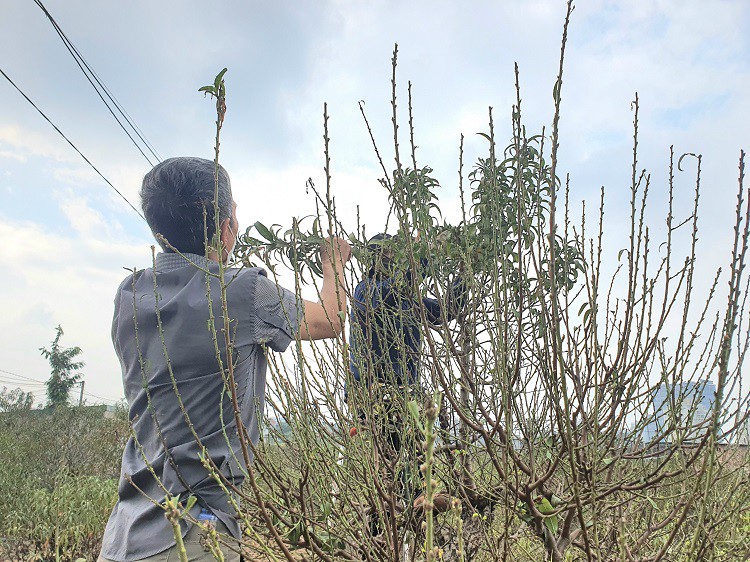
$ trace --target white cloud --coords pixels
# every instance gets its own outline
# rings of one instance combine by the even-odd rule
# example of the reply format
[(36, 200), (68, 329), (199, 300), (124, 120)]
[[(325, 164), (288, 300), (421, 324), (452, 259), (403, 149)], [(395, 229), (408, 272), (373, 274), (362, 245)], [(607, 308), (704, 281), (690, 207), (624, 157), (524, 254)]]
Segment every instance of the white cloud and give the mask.
[(118, 223), (108, 223), (98, 211), (89, 206), (87, 201), (84, 197), (73, 195), (72, 191), (67, 191), (60, 197), (60, 207), (75, 232), (80, 236), (94, 240), (102, 238), (108, 239), (112, 239), (115, 232), (121, 233), (121, 228)]
[(18, 152), (11, 151), (5, 150), (0, 150), (0, 158), (10, 159), (11, 160), (15, 160), (19, 162), (26, 162), (27, 158), (25, 154)]
[[(291, 216), (301, 217), (316, 213), (314, 191), (306, 189), (307, 178), (312, 178), (317, 189), (325, 198), (326, 182), (322, 164), (290, 166), (282, 171), (260, 167), (252, 169), (241, 168), (233, 171), (231, 166), (227, 164), (232, 181), (233, 193), (238, 205), (238, 216), (241, 226), (259, 221), (269, 224), (277, 223), (291, 226)], [(356, 227), (356, 206), (360, 206), (361, 219), (371, 224), (383, 223), (388, 209), (387, 194), (377, 181), (382, 174), (375, 168), (352, 166), (340, 167), (333, 165), (332, 170), (331, 194), (335, 199), (340, 221), (352, 232)]]
[(51, 234), (43, 225), (11, 220), (4, 216), (0, 224), (0, 235), (4, 241), (0, 248), (0, 274), (7, 282), (0, 296), (0, 306), (5, 312), (0, 318), (0, 331), (3, 335), (3, 345), (0, 351), (0, 368), (37, 379), (47, 379), (48, 368), (38, 351), (39, 346), (48, 344), (54, 335), (54, 328), (59, 322), (65, 329), (64, 345), (78, 345), (84, 350), (86, 388), (95, 394), (112, 399), (122, 396), (119, 368), (109, 337), (114, 291), (125, 275), (122, 266), (147, 265), (150, 253), (147, 245), (122, 242), (108, 228), (101, 228), (101, 219), (80, 200), (65, 201), (69, 211), (77, 210), (80, 222), (73, 234), (65, 236)]
[(101, 178), (95, 173), (93, 169), (87, 166), (73, 166), (69, 167), (56, 167), (53, 172), (53, 177), (57, 182), (78, 187), (98, 182), (102, 182)]
[(33, 129), (15, 124), (0, 125), (0, 145), (6, 145), (11, 150), (5, 150), (6, 156), (23, 162), (30, 156), (41, 156), (51, 158), (59, 162), (68, 162), (72, 160), (69, 146), (61, 139), (45, 133), (39, 133)]

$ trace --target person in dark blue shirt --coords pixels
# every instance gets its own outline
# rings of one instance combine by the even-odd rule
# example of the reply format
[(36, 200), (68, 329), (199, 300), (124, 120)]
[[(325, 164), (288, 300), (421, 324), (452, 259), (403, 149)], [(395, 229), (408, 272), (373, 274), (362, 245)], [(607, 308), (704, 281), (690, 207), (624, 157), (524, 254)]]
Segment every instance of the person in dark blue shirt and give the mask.
[[(371, 265), (365, 277), (356, 286), (351, 302), (350, 319), (350, 368), (354, 384), (347, 391), (361, 421), (367, 423), (380, 442), (375, 445), (394, 467), (399, 457), (406, 466), (398, 470), (402, 488), (402, 497), (414, 499), (420, 495), (419, 487), (412, 482), (413, 466), (419, 466), (421, 456), (420, 439), (406, 422), (407, 416), (406, 403), (411, 400), (421, 401), (421, 390), (419, 370), (422, 341), (423, 320), (436, 329), (453, 319), (456, 310), (460, 308), (464, 287), (460, 279), (455, 281), (444, 308), (436, 298), (423, 297), (418, 291), (411, 271), (400, 271), (395, 262), (392, 250), (394, 240), (388, 234), (378, 234), (367, 243), (372, 260)], [(424, 258), (417, 263), (419, 282), (423, 280), (426, 274), (428, 263)], [(441, 506), (439, 498), (435, 498), (435, 510), (440, 511), (448, 508), (448, 496)], [(414, 503), (415, 507), (422, 505), (418, 499)]]
[[(421, 330), (421, 306), (428, 324), (439, 326), (443, 323), (442, 309), (438, 299), (414, 296), (412, 274), (393, 271), (393, 259), (388, 245), (389, 235), (379, 233), (368, 242), (368, 248), (373, 256), (373, 262), (366, 276), (356, 287), (353, 295), (350, 316), (350, 368), (355, 382), (363, 382), (368, 386), (375, 382), (399, 387), (419, 385), (418, 367), (422, 341)], [(420, 274), (423, 278), (428, 260), (419, 261)], [(445, 319), (451, 321), (452, 315)]]

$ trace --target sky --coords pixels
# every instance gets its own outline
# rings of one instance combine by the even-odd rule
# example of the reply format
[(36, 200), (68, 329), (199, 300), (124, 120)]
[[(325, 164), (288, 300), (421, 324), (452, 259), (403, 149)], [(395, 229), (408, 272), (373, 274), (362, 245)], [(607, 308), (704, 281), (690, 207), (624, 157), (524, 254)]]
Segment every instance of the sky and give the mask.
[[(382, 174), (359, 108), (361, 100), (387, 168), (394, 167), (390, 116), (391, 57), (398, 42), (397, 90), (402, 151), (407, 148), (406, 84), (411, 81), (418, 162), (433, 167), (443, 208), (448, 217), (458, 215), (458, 151), (460, 135), (465, 135), (465, 170), (486, 151), (486, 142), (475, 133), (487, 131), (488, 108), (492, 106), (498, 139), (511, 139), (510, 115), (515, 96), (513, 63), (519, 63), (523, 118), (530, 133), (550, 126), (553, 112), (552, 91), (558, 66), (565, 9), (563, 0), (495, 1), (390, 1), (246, 2), (46, 0), (45, 7), (163, 158), (185, 155), (213, 158), (214, 104), (196, 91), (227, 66), (228, 111), (222, 135), (221, 161), (230, 174), (242, 228), (257, 221), (289, 225), (292, 217), (313, 213), (314, 200), (304, 187), (308, 178), (323, 187), (323, 103), (328, 107), (333, 192), (343, 223), (355, 229), (357, 208), (369, 232), (376, 232), (388, 213), (387, 197), (377, 180)], [(750, 149), (750, 4), (742, 0), (580, 0), (571, 17), (562, 90), (560, 174), (570, 174), (572, 201), (597, 201), (600, 187), (606, 187), (606, 247), (614, 255), (623, 246), (632, 159), (634, 95), (640, 97), (639, 166), (652, 172), (653, 222), (657, 231), (664, 221), (669, 149), (703, 154), (699, 253), (702, 289), (728, 255), (737, 185), (739, 149)], [(0, 352), (0, 385), (34, 391), (40, 403), (49, 369), (38, 349), (51, 343), (58, 323), (64, 327), (63, 345), (83, 348), (86, 401), (113, 403), (123, 396), (120, 368), (110, 341), (113, 295), (127, 268), (149, 266), (153, 241), (146, 225), (4, 78), (0, 78)], [(141, 179), (151, 166), (114, 121), (71, 57), (41, 10), (33, 1), (0, 0), (0, 67), (136, 207)], [(677, 217), (690, 216), (695, 163), (677, 176)]]

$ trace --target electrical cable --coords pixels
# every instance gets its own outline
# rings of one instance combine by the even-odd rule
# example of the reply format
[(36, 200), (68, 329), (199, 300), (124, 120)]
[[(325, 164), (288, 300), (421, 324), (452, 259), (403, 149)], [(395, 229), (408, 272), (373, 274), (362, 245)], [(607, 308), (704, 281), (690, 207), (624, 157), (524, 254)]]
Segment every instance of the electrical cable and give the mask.
[(13, 376), (14, 377), (38, 383), (45, 384), (44, 381), (42, 381), (14, 373), (6, 370), (0, 369), (0, 373), (4, 373), (4, 374)]
[(45, 390), (46, 385), (39, 383), (31, 383), (27, 382), (10, 380), (6, 380), (0, 379), (0, 385), (7, 387), (21, 387), (30, 389), (35, 392)]
[(144, 135), (126, 112), (86, 61), (78, 50), (64, 33), (59, 25), (40, 0), (34, 0), (37, 5), (44, 13), (51, 23), (65, 46), (88, 81), (94, 89), (99, 97), (122, 129), (152, 167), (154, 164), (128, 130), (123, 124), (102, 94), (103, 91), (130, 127), (157, 161), (162, 161), (156, 153), (152, 145), (146, 140)]
[(102, 397), (84, 390), (83, 395), (88, 396), (104, 401), (106, 403), (114, 405), (118, 403), (120, 401)]
[(5, 384), (21, 384), (33, 386), (42, 385), (46, 384), (41, 381), (32, 381), (28, 379), (19, 378), (15, 375), (10, 376), (8, 375), (0, 375), (0, 383)]
[(37, 111), (68, 143), (101, 178), (144, 220), (146, 220), (142, 213), (118, 190), (68, 138), (46, 115), (42, 110), (38, 108), (34, 102), (22, 91), (4, 71), (0, 67), (0, 72), (6, 79)]
[[(10, 384), (21, 385), (31, 387), (36, 387), (40, 386), (46, 388), (46, 383), (37, 379), (32, 378), (17, 374), (6, 370), (0, 369), (0, 373), (4, 373), (5, 375), (9, 375), (18, 379), (23, 379), (28, 382), (15, 381), (3, 378), (0, 378), (0, 384)], [(103, 401), (112, 404), (117, 404), (118, 400), (103, 397), (84, 390), (83, 394)], [(36, 390), (42, 390), (41, 388), (39, 389), (32, 389), (32, 392)]]

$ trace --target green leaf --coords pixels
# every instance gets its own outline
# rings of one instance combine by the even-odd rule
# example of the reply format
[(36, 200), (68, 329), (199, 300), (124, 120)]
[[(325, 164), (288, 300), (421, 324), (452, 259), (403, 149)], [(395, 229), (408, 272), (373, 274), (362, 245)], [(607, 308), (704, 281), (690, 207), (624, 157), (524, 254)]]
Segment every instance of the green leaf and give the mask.
[(287, 537), (293, 546), (298, 546), (299, 540), (303, 533), (303, 525), (301, 521), (299, 521), (293, 526), (287, 535)]
[(198, 91), (200, 92), (204, 92), (213, 94), (215, 91), (214, 86), (208, 85), (206, 86), (200, 87)]
[(321, 510), (322, 514), (326, 517), (330, 516), (332, 512), (332, 504), (329, 502), (324, 501), (321, 506)]
[(529, 508), (525, 502), (521, 502), (519, 501), (517, 505), (517, 513), (519, 518), (526, 523), (530, 525), (533, 521), (533, 517), (531, 516)]
[(553, 515), (555, 516), (547, 517), (543, 520), (545, 525), (552, 535), (556, 535), (558, 531), (558, 527), (559, 519), (557, 515)]
[(254, 223), (256, 229), (263, 238), (270, 242), (274, 241), (275, 238), (271, 231), (264, 225), (258, 221)]
[(419, 410), (419, 406), (415, 400), (412, 400), (407, 403), (407, 408), (415, 423), (422, 433), (424, 431), (424, 427), (421, 422), (420, 417)]
[(559, 103), (560, 99), (560, 92), (561, 82), (558, 78), (558, 81), (557, 79), (553, 88), (553, 99), (554, 101)]
[(216, 76), (214, 84), (215, 88), (218, 90), (219, 88), (224, 75), (227, 71), (227, 68), (225, 68)]
[(552, 535), (556, 535), (558, 531), (559, 517), (555, 514), (553, 514), (555, 510), (550, 502), (547, 498), (542, 498), (539, 502), (538, 510), (544, 517), (543, 522)]
[(323, 549), (329, 552), (332, 552), (337, 549), (343, 547), (343, 544), (341, 540), (330, 532), (324, 530), (320, 530), (316, 533), (318, 538), (322, 543)]
[(554, 509), (550, 502), (547, 498), (542, 498), (539, 504), (538, 508), (539, 512), (545, 515), (552, 513)]
[(195, 496), (190, 496), (187, 501), (185, 507), (185, 511), (190, 511), (197, 501), (197, 497)]

